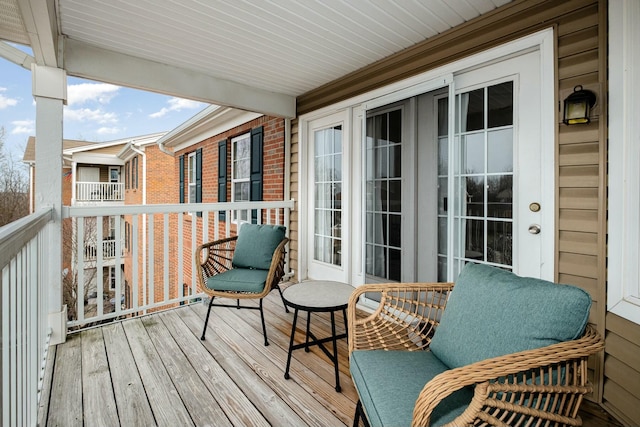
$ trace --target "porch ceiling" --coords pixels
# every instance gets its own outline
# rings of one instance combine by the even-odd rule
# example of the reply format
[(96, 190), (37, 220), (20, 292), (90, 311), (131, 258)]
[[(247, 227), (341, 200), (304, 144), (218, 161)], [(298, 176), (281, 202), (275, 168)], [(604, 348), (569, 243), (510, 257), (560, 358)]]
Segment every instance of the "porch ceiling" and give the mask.
[[(282, 116), (295, 116), (295, 97), (307, 92), (510, 2), (511, 0), (404, 0), (400, 1), (376, 0), (219, 0), (215, 1), (191, 0), (178, 2), (170, 0), (103, 1), (99, 0), (0, 0), (0, 39), (32, 45), (36, 63), (64, 67), (69, 74), (208, 102)], [(59, 35), (64, 36), (64, 59), (55, 53)]]

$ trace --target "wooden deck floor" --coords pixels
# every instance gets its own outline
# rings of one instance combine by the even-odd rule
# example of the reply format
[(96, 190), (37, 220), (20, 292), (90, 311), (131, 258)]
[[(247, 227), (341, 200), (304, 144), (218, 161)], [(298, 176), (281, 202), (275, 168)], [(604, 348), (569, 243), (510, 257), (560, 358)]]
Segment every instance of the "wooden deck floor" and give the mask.
[[(259, 313), (253, 310), (238, 310), (213, 307), (206, 342), (199, 339), (207, 307), (199, 304), (108, 325), (69, 336), (67, 342), (50, 352), (48, 375), (45, 382), (39, 414), (40, 426), (185, 426), (189, 425), (218, 426), (351, 426), (357, 396), (348, 372), (347, 348), (344, 339), (339, 344), (341, 393), (335, 392), (333, 367), (318, 347), (312, 347), (311, 352), (294, 351), (289, 381), (283, 377), (293, 313), (285, 313), (278, 295), (275, 291), (265, 301), (269, 347), (263, 345)], [(586, 408), (582, 415), (586, 426), (616, 425), (596, 408)], [(323, 336), (329, 333), (328, 316), (313, 314), (312, 330)], [(300, 342), (303, 336), (300, 329), (295, 342)], [(342, 322), (338, 321), (338, 332), (344, 331)]]

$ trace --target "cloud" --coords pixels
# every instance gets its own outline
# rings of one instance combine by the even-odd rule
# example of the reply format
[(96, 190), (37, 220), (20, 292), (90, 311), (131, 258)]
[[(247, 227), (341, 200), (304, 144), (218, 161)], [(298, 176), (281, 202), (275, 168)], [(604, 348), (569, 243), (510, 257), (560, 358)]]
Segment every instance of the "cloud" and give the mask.
[(117, 95), (120, 87), (105, 83), (83, 83), (79, 84), (69, 85), (67, 88), (67, 103), (69, 106), (77, 104), (81, 105), (91, 101), (103, 104), (109, 103), (112, 98)]
[(150, 118), (159, 118), (164, 116), (168, 113), (174, 111), (180, 111), (184, 109), (196, 109), (202, 107), (204, 104), (200, 102), (191, 100), (184, 99), (173, 97), (168, 100), (169, 107), (164, 107), (160, 110), (156, 112), (149, 115)]
[(0, 87), (0, 109), (2, 109), (13, 106), (17, 105), (18, 101), (18, 99), (5, 97), (1, 92), (3, 92), (7, 90), (6, 88), (2, 87)]
[(35, 131), (35, 120), (18, 120), (11, 123), (14, 127), (10, 133), (16, 135), (19, 134), (33, 134)]
[(65, 108), (64, 113), (65, 119), (76, 121), (92, 121), (101, 124), (118, 123), (118, 117), (116, 113), (110, 112), (106, 112), (100, 109), (93, 109), (85, 108), (77, 109)]
[(120, 128), (114, 127), (100, 127), (96, 132), (101, 135), (111, 135), (119, 133), (121, 131)]

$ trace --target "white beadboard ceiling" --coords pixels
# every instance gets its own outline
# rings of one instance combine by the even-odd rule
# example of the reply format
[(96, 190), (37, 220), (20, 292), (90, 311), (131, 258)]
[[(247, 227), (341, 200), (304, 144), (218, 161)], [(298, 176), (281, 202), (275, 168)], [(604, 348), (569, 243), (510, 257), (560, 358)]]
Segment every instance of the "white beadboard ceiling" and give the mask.
[[(117, 58), (136, 58), (143, 62), (122, 62), (122, 68), (155, 63), (167, 65), (173, 70), (187, 70), (190, 76), (202, 76), (267, 93), (295, 97), (501, 6), (512, 0), (126, 0), (0, 0), (0, 38), (22, 44), (26, 38), (34, 42), (34, 31), (43, 32), (43, 8), (54, 3), (55, 12), (44, 12), (51, 19), (53, 35), (63, 35), (70, 47), (65, 49), (65, 56), (69, 56), (70, 75), (76, 70), (85, 77), (109, 80), (106, 70), (102, 76), (99, 67), (79, 63), (74, 54), (95, 47), (98, 56), (106, 50), (121, 54)], [(25, 31), (21, 33), (16, 23), (16, 11), (22, 11)], [(131, 75), (132, 86), (144, 86), (141, 75)], [(149, 68), (150, 78), (161, 69)], [(38, 50), (34, 49), (37, 62), (42, 63)], [(125, 73), (122, 81), (115, 81), (124, 85), (129, 77)], [(180, 87), (168, 91), (179, 96)], [(198, 97), (186, 91), (185, 97)], [(151, 85), (152, 91), (160, 89)]]

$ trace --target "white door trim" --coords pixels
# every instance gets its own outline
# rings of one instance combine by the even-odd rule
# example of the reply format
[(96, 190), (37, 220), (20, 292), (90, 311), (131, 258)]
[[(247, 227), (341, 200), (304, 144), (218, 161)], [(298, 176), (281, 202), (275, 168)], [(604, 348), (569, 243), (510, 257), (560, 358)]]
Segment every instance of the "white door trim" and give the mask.
[[(466, 71), (530, 51), (540, 50), (541, 109), (540, 113), (542, 141), (548, 141), (551, 148), (542, 153), (542, 185), (545, 191), (555, 192), (555, 109), (548, 107), (555, 105), (554, 29), (549, 28), (459, 60), (449, 64), (308, 113), (299, 117), (299, 174), (300, 184), (299, 191), (300, 205), (299, 222), (299, 278), (305, 278), (308, 270), (308, 228), (306, 199), (302, 194), (308, 187), (308, 126), (310, 121), (325, 117), (335, 113), (344, 113), (350, 128), (349, 132), (343, 132), (345, 148), (355, 153), (347, 164), (355, 183), (361, 176), (358, 171), (362, 171), (362, 154), (359, 147), (361, 143), (363, 122), (363, 107), (386, 102), (395, 96), (405, 98), (426, 92), (423, 84), (440, 79), (444, 82), (449, 75)], [(362, 236), (361, 230), (356, 230), (352, 226), (350, 237), (343, 233), (343, 239), (351, 241), (351, 253), (343, 256), (350, 263), (352, 284), (356, 285), (364, 283), (362, 256), (360, 248)], [(543, 278), (553, 279), (555, 270), (555, 205), (550, 207), (544, 211), (547, 232), (543, 246), (554, 249), (549, 253), (550, 261), (543, 264), (541, 273)], [(350, 185), (349, 189), (354, 192), (350, 198), (350, 213), (362, 212), (362, 187)], [(356, 224), (360, 220), (352, 216), (348, 219), (343, 216), (343, 220)]]

